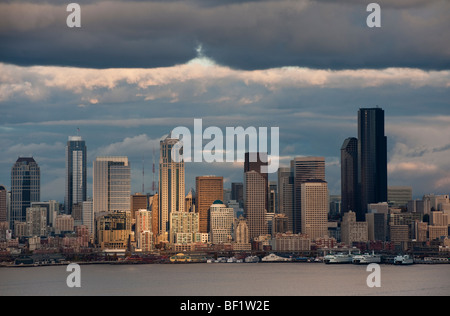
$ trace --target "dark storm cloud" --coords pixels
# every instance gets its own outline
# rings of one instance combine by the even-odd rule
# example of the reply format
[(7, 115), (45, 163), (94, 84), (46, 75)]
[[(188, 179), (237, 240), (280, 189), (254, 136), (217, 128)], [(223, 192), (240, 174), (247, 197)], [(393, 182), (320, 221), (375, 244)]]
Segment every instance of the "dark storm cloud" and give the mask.
[(415, 67), (426, 69), (448, 69), (450, 65), (450, 23), (448, 17), (450, 13), (449, 1), (378, 1), (382, 7), (382, 28), (372, 30), (366, 26), (366, 5), (358, 1), (302, 1), (224, 1), (176, 0), (170, 1), (139, 1), (79, 2), (82, 9), (82, 28), (73, 30), (66, 26), (66, 5), (55, 1), (44, 4), (23, 1), (2, 3), (0, 13), (0, 61), (23, 65), (58, 65), (99, 68), (120, 67), (158, 67), (184, 63), (196, 56), (195, 48), (202, 43), (205, 53), (220, 64), (242, 69), (260, 69), (284, 66), (299, 66), (336, 69), (353, 68)]

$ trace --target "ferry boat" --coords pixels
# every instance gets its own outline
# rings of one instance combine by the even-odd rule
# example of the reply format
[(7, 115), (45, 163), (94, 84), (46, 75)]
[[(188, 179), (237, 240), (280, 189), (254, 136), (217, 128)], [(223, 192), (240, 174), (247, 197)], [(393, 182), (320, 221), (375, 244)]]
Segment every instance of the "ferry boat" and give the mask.
[(397, 265), (409, 265), (414, 264), (414, 261), (412, 257), (408, 255), (399, 255), (394, 258), (394, 264)]
[(275, 255), (276, 254), (269, 254), (269, 255), (261, 259), (263, 260), (260, 261), (267, 262), (286, 262), (291, 261), (291, 258), (287, 258)]
[(352, 262), (355, 264), (366, 264), (377, 263), (381, 263), (381, 255), (377, 255), (373, 252), (372, 254), (366, 253), (361, 255), (357, 255), (353, 256)]
[(330, 254), (325, 256), (323, 260), (325, 264), (345, 264), (352, 263), (353, 259), (353, 255), (349, 253), (347, 254), (343, 253), (340, 253), (336, 254)]

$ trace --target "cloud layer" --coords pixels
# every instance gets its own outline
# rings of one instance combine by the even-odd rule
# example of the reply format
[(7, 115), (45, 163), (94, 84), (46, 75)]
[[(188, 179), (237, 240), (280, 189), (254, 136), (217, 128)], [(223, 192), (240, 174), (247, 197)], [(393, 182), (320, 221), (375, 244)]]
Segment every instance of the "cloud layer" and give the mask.
[(356, 0), (335, 1), (321, 0), (240, 1), (198, 0), (155, 1), (81, 1), (82, 27), (78, 29), (71, 29), (66, 26), (66, 5), (56, 1), (49, 1), (43, 4), (37, 1), (15, 1), (0, 4), (0, 61), (23, 65), (53, 65), (95, 68), (149, 68), (182, 64), (194, 58), (197, 45), (202, 44), (207, 54), (220, 64), (239, 69), (262, 69), (289, 66), (329, 69), (408, 67), (439, 70), (450, 68), (449, 2), (444, 0), (425, 0), (405, 1), (379, 0), (382, 10), (382, 28), (372, 30), (366, 26), (366, 4)]

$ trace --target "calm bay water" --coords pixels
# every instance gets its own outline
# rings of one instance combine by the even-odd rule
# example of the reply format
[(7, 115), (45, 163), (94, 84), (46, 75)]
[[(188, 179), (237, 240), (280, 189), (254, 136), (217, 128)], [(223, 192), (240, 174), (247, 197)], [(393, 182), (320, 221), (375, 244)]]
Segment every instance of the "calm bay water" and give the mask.
[(69, 274), (64, 266), (21, 268), (0, 268), (0, 296), (25, 296), (29, 295), (48, 296), (54, 295), (115, 296), (141, 295), (150, 296), (329, 296), (333, 295), (354, 296), (362, 295), (397, 296), (417, 296), (421, 295), (446, 296), (450, 295), (450, 265), (421, 265), (403, 266), (381, 265), (381, 288), (368, 288), (366, 280), (370, 273), (366, 271), (366, 266), (344, 265), (330, 265), (310, 263), (259, 263), (255, 264), (243, 263), (217, 264), (164, 264), (142, 265), (81, 265), (81, 288), (69, 288), (65, 282)]

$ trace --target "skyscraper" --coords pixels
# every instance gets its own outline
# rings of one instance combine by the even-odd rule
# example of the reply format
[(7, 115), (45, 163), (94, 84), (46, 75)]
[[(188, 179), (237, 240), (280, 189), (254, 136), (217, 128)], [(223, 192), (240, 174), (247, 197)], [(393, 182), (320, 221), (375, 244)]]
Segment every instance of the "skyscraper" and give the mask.
[(14, 226), (15, 222), (26, 222), (26, 210), (31, 206), (31, 202), (39, 202), (40, 198), (40, 169), (33, 157), (19, 157), (12, 168), (11, 175), (11, 193), (10, 224), (10, 228), (14, 230)]
[(87, 197), (87, 148), (85, 143), (80, 136), (69, 136), (66, 148), (66, 170), (65, 193), (65, 214), (71, 214), (73, 205), (79, 203), (86, 201)]
[(302, 233), (307, 234), (310, 239), (313, 240), (324, 237), (328, 235), (328, 211), (329, 207), (328, 200), (328, 189), (327, 182), (320, 180), (308, 180), (301, 184), (301, 192), (302, 196), (301, 201), (302, 205), (301, 209), (302, 213)]
[(250, 240), (268, 233), (268, 229), (266, 219), (266, 208), (267, 186), (266, 179), (259, 173), (253, 170), (244, 173), (245, 211), (249, 232), (249, 236)]
[(171, 212), (184, 212), (185, 202), (185, 172), (184, 161), (177, 162), (172, 159), (172, 150), (179, 140), (167, 137), (167, 138), (161, 141), (160, 142), (159, 185), (159, 204), (158, 202), (159, 210), (159, 234), (161, 238), (166, 241), (168, 240), (170, 231), (170, 216)]
[(265, 193), (266, 196), (265, 201), (265, 209), (268, 210), (269, 206), (268, 182), (268, 173), (262, 171), (262, 166), (268, 166), (268, 157), (267, 153), (258, 152), (260, 153), (250, 152), (245, 153), (244, 172), (255, 171), (259, 173), (263, 177), (265, 181), (265, 188), (266, 186)]
[(0, 186), (0, 222), (6, 222), (7, 220), (7, 191), (5, 186), (1, 185)]
[(358, 142), (357, 138), (347, 138), (344, 142), (341, 149), (341, 193), (342, 197), (341, 210), (343, 214), (349, 211), (355, 211), (359, 208), (358, 199)]
[(279, 213), (283, 214), (287, 217), (288, 225), (288, 231), (293, 232), (294, 222), (293, 216), (294, 208), (294, 176), (291, 168), (279, 168), (278, 173), (278, 197)]
[(294, 201), (293, 224), (294, 233), (301, 233), (301, 216), (302, 212), (301, 209), (302, 203), (301, 184), (309, 180), (321, 180), (325, 181), (325, 157), (298, 157), (291, 161), (291, 168), (293, 172), (294, 178)]
[(93, 164), (93, 204), (95, 213), (117, 211), (130, 211), (131, 180), (130, 167), (127, 157), (97, 157)]
[(213, 176), (201, 176), (196, 178), (196, 210), (199, 214), (199, 233), (210, 233), (210, 221), (209, 210), (211, 205), (217, 200), (223, 201), (223, 177)]
[(364, 221), (367, 210), (367, 205), (371, 203), (387, 202), (388, 198), (387, 194), (388, 190), (387, 179), (387, 138), (385, 135), (385, 112), (380, 108), (364, 108), (359, 110), (358, 115), (358, 181), (360, 196), (360, 208), (356, 213), (357, 221)]
[(221, 200), (217, 200), (210, 206), (211, 230), (210, 228), (211, 243), (215, 244), (219, 244), (229, 242), (233, 235), (234, 213), (234, 209), (227, 207)]

